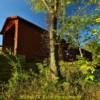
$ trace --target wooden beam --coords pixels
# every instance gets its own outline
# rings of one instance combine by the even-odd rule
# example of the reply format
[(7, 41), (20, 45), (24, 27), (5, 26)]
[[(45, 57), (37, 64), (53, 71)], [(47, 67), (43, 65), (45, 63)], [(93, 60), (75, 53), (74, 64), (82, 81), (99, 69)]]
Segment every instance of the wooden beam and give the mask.
[(6, 24), (4, 27), (3, 31), (2, 32), (4, 33), (8, 31), (15, 23), (12, 21), (10, 21), (7, 23)]
[(15, 22), (15, 27), (14, 40), (14, 55), (18, 54), (17, 53), (18, 41), (18, 19), (16, 19)]

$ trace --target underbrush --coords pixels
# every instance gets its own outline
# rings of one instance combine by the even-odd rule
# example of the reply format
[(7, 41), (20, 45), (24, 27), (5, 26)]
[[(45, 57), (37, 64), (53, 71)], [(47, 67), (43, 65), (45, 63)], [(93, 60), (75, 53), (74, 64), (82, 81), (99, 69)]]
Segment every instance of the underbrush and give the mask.
[[(79, 59), (78, 61), (74, 62), (69, 62), (71, 63), (61, 61), (59, 62), (62, 79), (58, 79), (60, 78), (58, 77), (53, 81), (51, 80), (50, 75), (50, 71), (49, 67), (41, 63), (26, 63), (24, 59), (20, 56), (14, 56), (13, 53), (9, 52), (8, 54), (4, 54), (4, 52), (2, 55), (7, 58), (8, 63), (11, 68), (12, 68), (11, 71), (12, 72), (11, 77), (6, 84), (2, 83), (0, 85), (0, 100), (100, 100), (100, 95), (99, 97), (100, 91), (100, 82), (96, 80), (94, 75), (95, 69), (95, 67), (93, 63), (91, 62), (87, 62), (87, 61), (83, 59)], [(28, 67), (29, 64), (29, 69)], [(25, 68), (26, 67), (28, 68)]]

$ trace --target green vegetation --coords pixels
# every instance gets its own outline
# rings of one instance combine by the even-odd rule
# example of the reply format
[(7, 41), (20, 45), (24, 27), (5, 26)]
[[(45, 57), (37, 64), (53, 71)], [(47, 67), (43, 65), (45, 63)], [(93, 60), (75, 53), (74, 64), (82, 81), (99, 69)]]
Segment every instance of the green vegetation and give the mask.
[[(34, 10), (34, 11), (39, 12), (45, 12), (47, 15), (49, 33), (50, 41), (50, 62), (49, 66), (51, 70), (51, 77), (54, 81), (58, 74), (57, 71), (57, 67), (58, 61), (56, 64), (55, 55), (55, 43), (59, 43), (63, 37), (66, 37), (63, 35), (66, 35), (68, 40), (68, 37), (70, 37), (71, 42), (78, 46), (79, 48), (80, 53), (81, 57), (83, 56), (82, 53), (80, 46), (79, 37), (80, 39), (80, 32), (81, 30), (86, 28), (87, 25), (90, 25), (97, 22), (97, 23), (99, 22), (98, 15), (98, 14), (93, 12), (96, 12), (97, 11), (98, 13), (97, 9), (99, 9), (99, 4), (100, 6), (99, 0), (98, 1), (96, 0), (26, 0), (30, 2)], [(77, 9), (76, 8), (78, 9), (74, 11), (71, 16), (68, 16), (67, 8), (71, 6), (70, 5), (77, 7), (73, 9)], [(90, 13), (88, 12), (90, 11), (86, 10), (90, 8), (88, 7), (94, 5), (98, 5), (94, 11)], [(58, 26), (58, 25), (60, 25), (59, 29)]]
[[(55, 77), (57, 78), (53, 81), (51, 80), (50, 75), (50, 71), (49, 67), (41, 63), (29, 63), (25, 62), (24, 58), (20, 56), (14, 56), (13, 53), (9, 52), (7, 54), (1, 53), (0, 55), (6, 58), (6, 62), (9, 62), (4, 66), (8, 66), (9, 65), (11, 69), (10, 69), (12, 73), (10, 79), (5, 84), (3, 83), (0, 84), (0, 99), (3, 100), (46, 100), (88, 100), (99, 100), (100, 98), (99, 93), (100, 95), (100, 83), (97, 77), (95, 76), (97, 75), (99, 76), (100, 74), (95, 68), (94, 64), (92, 62), (88, 62), (84, 59), (80, 58), (78, 61), (72, 62), (66, 62), (60, 61), (59, 63), (61, 67), (61, 74), (63, 78), (59, 80), (59, 77)], [(28, 66), (29, 68), (26, 67)], [(1, 56), (0, 57), (1, 59)]]
[[(82, 7), (77, 10), (76, 13), (69, 17), (67, 15), (66, 8), (71, 4), (76, 6), (77, 8), (78, 4), (78, 0), (29, 0), (27, 1), (32, 1), (32, 5), (33, 5), (35, 10), (41, 11), (45, 11), (48, 16), (49, 27), (50, 45), (50, 65), (46, 66), (48, 65), (44, 63), (34, 62), (30, 62), (30, 63), (25, 61), (24, 57), (17, 55), (15, 56), (12, 52), (8, 51), (6, 54), (0, 51), (0, 100), (100, 100), (100, 51), (99, 53), (100, 47), (100, 30), (98, 29), (89, 30), (89, 32), (92, 36), (89, 37), (85, 36), (84, 39), (84, 45), (85, 46), (81, 47), (80, 38), (80, 31), (81, 31), (92, 25), (99, 25), (100, 20), (99, 22), (98, 14), (94, 13), (89, 14), (85, 11), (90, 5), (94, 5), (97, 3), (96, 0), (87, 0), (87, 2), (84, 2), (84, 0), (81, 0)], [(58, 61), (56, 64), (55, 55), (55, 50), (54, 46), (56, 42), (61, 43), (61, 38), (66, 38), (67, 42), (72, 44), (73, 47), (78, 47), (80, 52), (80, 55), (78, 56), (78, 60), (71, 62)], [(84, 48), (92, 53), (92, 61), (89, 61), (84, 58), (83, 59), (83, 54), (80, 48)], [(60, 71), (61, 77), (59, 77), (57, 70), (57, 64), (58, 64), (60, 67)], [(61, 25), (58, 31), (57, 25)], [(93, 35), (96, 39), (90, 39)], [(83, 16), (80, 12), (84, 12)], [(97, 9), (100, 9), (99, 7), (97, 5)], [(55, 34), (57, 34), (56, 38)], [(100, 3), (97, 4), (100, 5)]]

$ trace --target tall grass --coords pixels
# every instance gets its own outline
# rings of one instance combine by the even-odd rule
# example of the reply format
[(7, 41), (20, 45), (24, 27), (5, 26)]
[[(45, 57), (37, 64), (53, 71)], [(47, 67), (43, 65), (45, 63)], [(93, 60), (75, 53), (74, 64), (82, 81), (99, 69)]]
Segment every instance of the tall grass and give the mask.
[[(90, 69), (88, 70), (84, 70), (84, 71), (88, 72), (84, 74), (83, 70), (80, 70), (80, 66), (83, 64), (86, 64), (85, 61), (79, 60), (81, 61), (70, 63), (62, 62), (64, 61), (59, 62), (61, 67), (60, 68), (61, 74), (63, 78), (64, 79), (59, 80), (59, 77), (55, 78), (57, 79), (53, 81), (50, 79), (50, 71), (49, 67), (41, 63), (36, 63), (34, 62), (30, 63), (26, 63), (24, 59), (20, 56), (14, 56), (13, 53), (9, 52), (8, 54), (2, 54), (2, 56), (6, 58), (7, 62), (7, 65), (9, 65), (11, 69), (11, 73), (12, 73), (7, 83), (5, 84), (1, 84), (1, 100), (100, 100), (100, 95), (99, 97), (100, 91), (100, 83), (96, 80), (95, 82), (95, 77), (93, 80), (90, 78), (87, 79), (88, 76), (89, 78), (92, 74)], [(28, 66), (29, 64), (29, 68)]]

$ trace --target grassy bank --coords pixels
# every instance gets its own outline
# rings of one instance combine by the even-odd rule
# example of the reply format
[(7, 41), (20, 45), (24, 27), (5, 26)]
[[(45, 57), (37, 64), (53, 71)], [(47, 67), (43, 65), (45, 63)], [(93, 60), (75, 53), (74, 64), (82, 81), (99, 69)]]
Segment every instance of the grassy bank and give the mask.
[[(8, 55), (2, 54), (0, 56), (1, 61), (0, 64), (0, 76), (1, 78), (0, 79), (4, 81), (4, 79), (9, 81), (4, 84), (4, 82), (1, 82), (0, 87), (0, 100), (100, 100), (100, 83), (99, 78), (100, 74), (99, 73), (100, 71), (92, 68), (92, 71), (90, 67), (86, 66), (85, 61), (82, 60), (71, 63), (60, 61), (62, 62), (59, 62), (61, 67), (60, 68), (62, 79), (58, 79), (60, 78), (58, 76), (53, 82), (50, 78), (50, 72), (49, 67), (44, 65), (44, 64), (32, 62), (30, 63), (26, 63), (24, 59), (22, 59), (18, 56), (15, 56), (11, 53), (6, 54)], [(89, 65), (91, 64), (89, 61)], [(80, 66), (81, 64), (81, 68)]]

